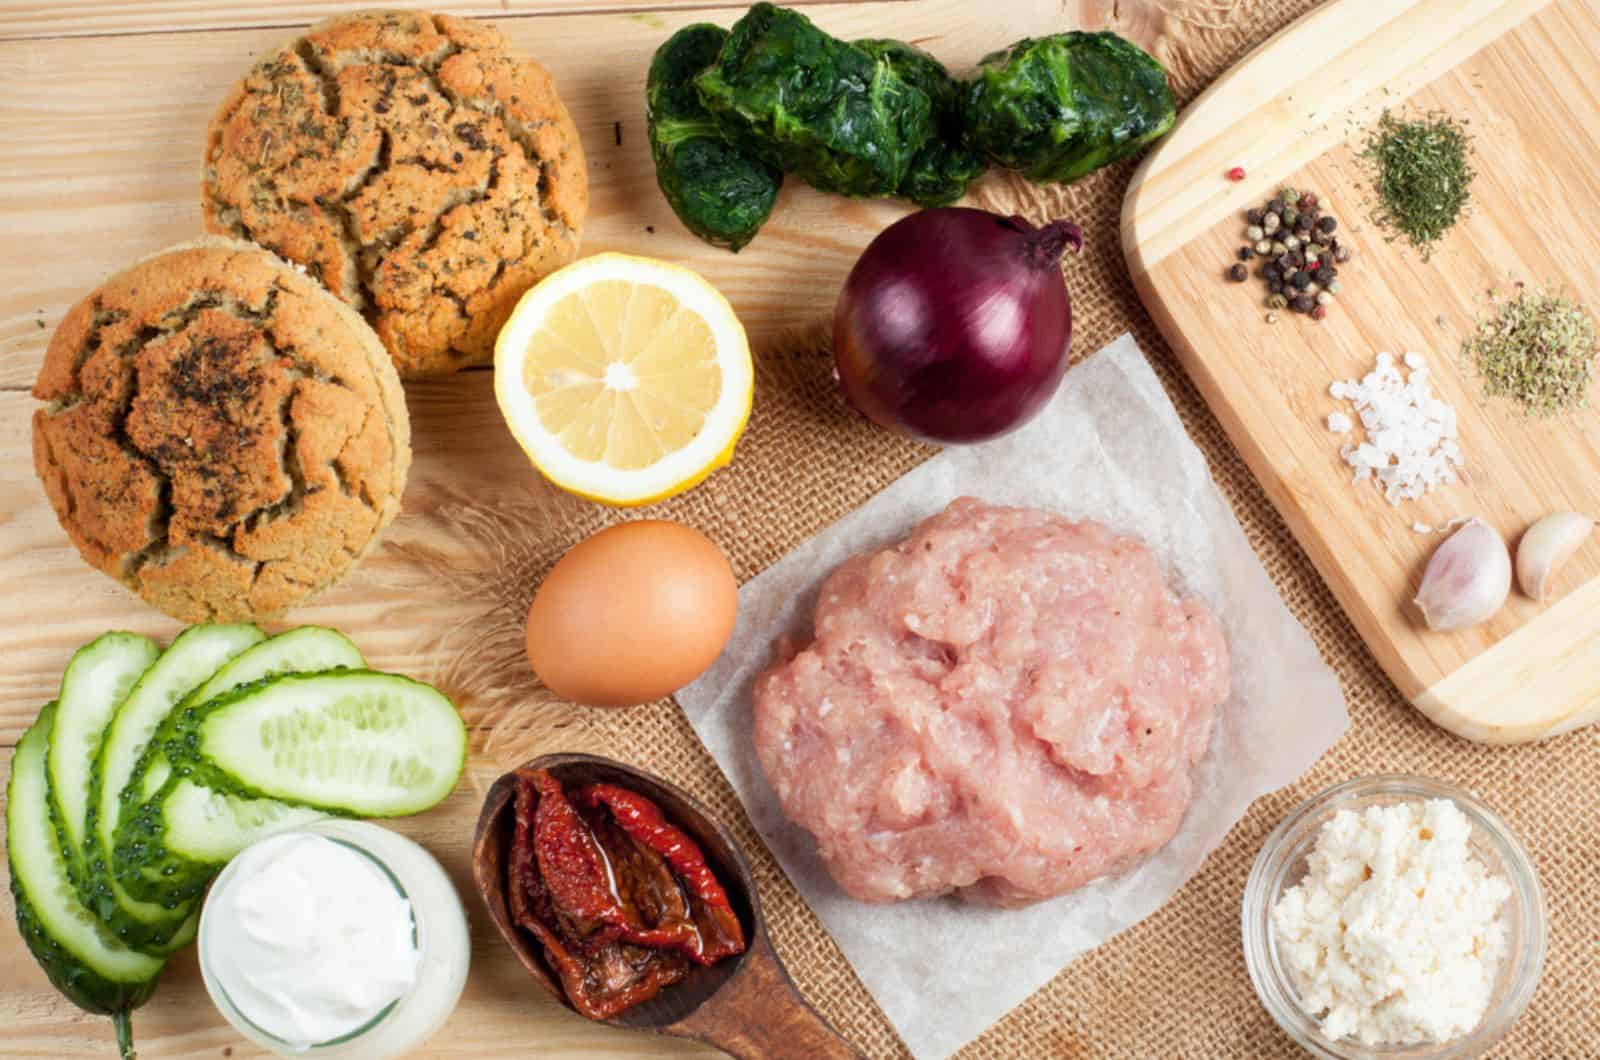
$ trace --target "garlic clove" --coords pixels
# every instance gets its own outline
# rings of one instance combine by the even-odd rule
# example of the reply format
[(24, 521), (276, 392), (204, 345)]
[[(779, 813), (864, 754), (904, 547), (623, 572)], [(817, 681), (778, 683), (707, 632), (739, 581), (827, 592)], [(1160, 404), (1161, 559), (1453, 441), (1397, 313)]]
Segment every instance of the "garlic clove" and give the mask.
[(1523, 593), (1540, 602), (1545, 601), (1554, 574), (1572, 556), (1594, 529), (1595, 520), (1576, 512), (1559, 512), (1547, 516), (1534, 523), (1523, 535), (1518, 545), (1516, 557), (1517, 582)]
[(1431, 631), (1450, 631), (1468, 628), (1487, 620), (1503, 605), (1509, 593), (1512, 575), (1512, 566), (1508, 548), (1500, 533), (1480, 519), (1472, 518), (1436, 548), (1427, 565), (1414, 601)]

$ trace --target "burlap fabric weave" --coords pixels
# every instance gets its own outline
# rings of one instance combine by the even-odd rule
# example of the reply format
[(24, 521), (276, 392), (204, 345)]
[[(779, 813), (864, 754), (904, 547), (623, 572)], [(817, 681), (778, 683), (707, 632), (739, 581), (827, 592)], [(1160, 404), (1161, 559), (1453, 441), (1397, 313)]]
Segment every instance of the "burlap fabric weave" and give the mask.
[[(1482, 795), (1528, 843), (1547, 892), (1551, 932), (1550, 957), (1533, 1006), (1491, 1056), (1532, 1060), (1600, 1058), (1600, 731), (1592, 729), (1538, 745), (1507, 749), (1470, 745), (1431, 726), (1404, 701), (1385, 677), (1179, 367), (1134, 294), (1119, 251), (1118, 216), (1131, 167), (1125, 164), (1066, 189), (1043, 190), (992, 173), (976, 191), (977, 204), (1034, 218), (1069, 217), (1086, 230), (1086, 253), (1066, 266), (1075, 317), (1074, 356), (1088, 354), (1130, 330), (1151, 360), (1266, 568), (1343, 683), (1353, 721), (1349, 734), (1294, 786), (1257, 802), (1196, 877), (1160, 912), (1080, 959), (959, 1054), (965, 1058), (1272, 1058), (1304, 1055), (1272, 1024), (1248, 983), (1239, 939), (1239, 907), (1248, 870), (1265, 836), (1296, 802), (1342, 779), (1377, 772), (1415, 772), (1469, 787)], [(860, 423), (842, 407), (829, 376), (831, 361), (820, 326), (811, 340), (760, 351), (754, 416), (734, 464), (685, 496), (646, 512), (700, 526), (725, 548), (741, 578), (752, 576), (930, 455), (931, 451)], [(776, 946), (805, 994), (843, 1033), (873, 1058), (906, 1056), (905, 1049), (841, 955), (759, 842), (734, 795), (675, 705), (666, 703), (625, 712), (587, 713), (555, 733), (543, 728), (523, 741), (501, 724), (488, 751), (499, 762), (523, 750), (594, 749), (649, 768), (698, 794), (739, 836), (755, 867)], [(1310, 0), (1256, 0), (1236, 5), (1199, 3), (1199, 9), (1233, 7), (1210, 28), (1187, 24), (1155, 45), (1186, 100), (1255, 45), (1314, 5)], [(505, 595), (497, 628), (477, 630), (480, 666), (520, 658), (520, 625), (531, 587), (562, 550), (602, 524), (626, 517), (591, 505), (566, 504), (552, 494), (538, 518), (550, 528), (536, 547), (506, 555), (490, 586)], [(486, 670), (456, 675), (458, 685), (482, 685), (490, 676)]]

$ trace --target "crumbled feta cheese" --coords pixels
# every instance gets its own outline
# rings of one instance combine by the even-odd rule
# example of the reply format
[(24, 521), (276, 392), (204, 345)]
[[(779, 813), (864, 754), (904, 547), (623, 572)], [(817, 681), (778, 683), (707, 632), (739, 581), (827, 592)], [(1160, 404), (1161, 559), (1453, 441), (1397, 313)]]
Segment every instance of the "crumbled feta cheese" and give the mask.
[(1341, 811), (1321, 828), (1304, 881), (1283, 893), (1271, 914), (1301, 1007), (1318, 1021), (1329, 1040), (1353, 1037), (1367, 1046), (1445, 1042), (1471, 1032), (1483, 1018), (1507, 943), (1507, 927), (1500, 914), (1512, 891), (1505, 880), (1491, 873), (1470, 853), (1471, 822), (1452, 801), (1442, 799)]
[[(1351, 401), (1369, 440), (1341, 448), (1341, 458), (1354, 470), (1353, 483), (1372, 478), (1391, 505), (1423, 497), (1436, 486), (1454, 483), (1465, 461), (1457, 438), (1457, 420), (1454, 408), (1432, 393), (1427, 365), (1419, 353), (1406, 353), (1403, 359), (1407, 372), (1403, 374), (1392, 353), (1379, 353), (1373, 370), (1361, 378), (1333, 382), (1328, 391), (1333, 398)], [(1329, 432), (1345, 434), (1354, 426), (1346, 414), (1335, 412), (1326, 419)]]

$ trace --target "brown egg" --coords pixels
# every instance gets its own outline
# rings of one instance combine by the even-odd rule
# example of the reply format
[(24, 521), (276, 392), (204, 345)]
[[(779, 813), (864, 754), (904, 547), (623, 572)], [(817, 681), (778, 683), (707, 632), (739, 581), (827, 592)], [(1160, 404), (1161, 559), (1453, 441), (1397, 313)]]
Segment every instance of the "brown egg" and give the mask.
[(526, 627), (526, 652), (536, 674), (551, 691), (575, 702), (599, 706), (629, 706), (662, 698), (694, 680), (715, 660), (734, 629), (738, 586), (727, 559), (712, 541), (694, 529), (667, 521), (642, 520), (604, 529), (569, 550), (548, 574), (531, 604)]

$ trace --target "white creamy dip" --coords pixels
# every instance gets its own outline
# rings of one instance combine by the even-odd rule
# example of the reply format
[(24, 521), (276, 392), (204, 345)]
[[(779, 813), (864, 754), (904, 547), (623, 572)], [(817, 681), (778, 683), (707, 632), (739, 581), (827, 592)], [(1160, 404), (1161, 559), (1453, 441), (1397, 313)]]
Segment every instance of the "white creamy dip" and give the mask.
[(206, 907), (208, 972), (239, 1013), (253, 1025), (297, 1051), (337, 1039), (364, 1027), (416, 984), (420, 962), (412, 905), (383, 867), (364, 852), (323, 836), (301, 832), (274, 836), (251, 847), (230, 866), (230, 885), (214, 892)]

